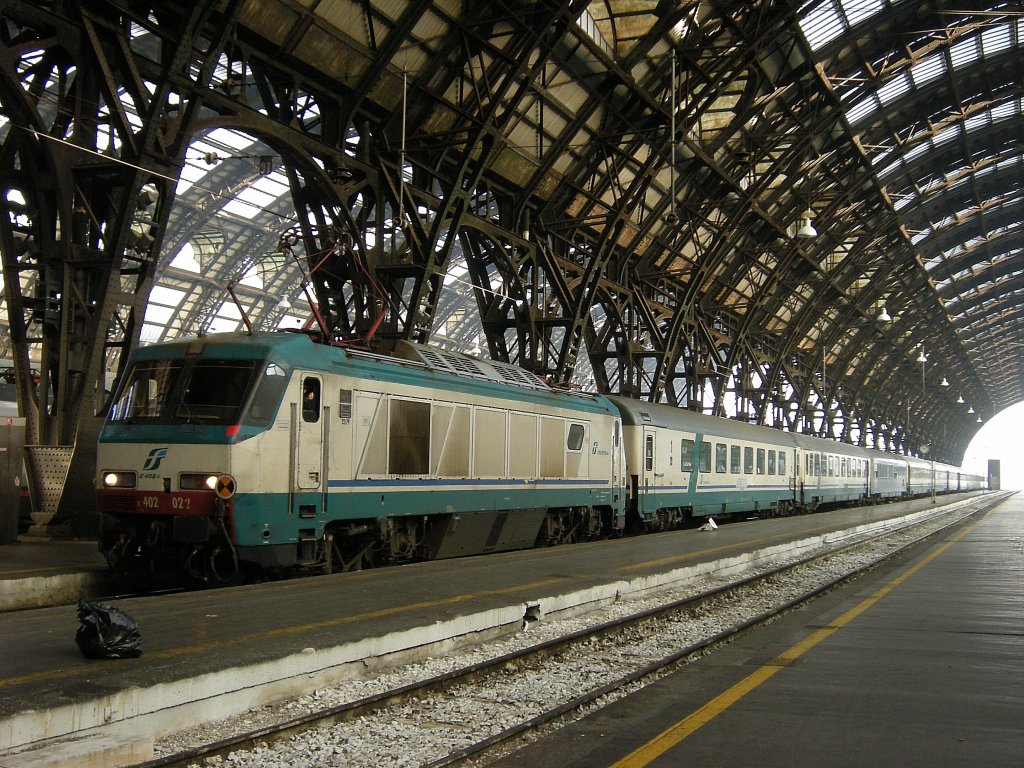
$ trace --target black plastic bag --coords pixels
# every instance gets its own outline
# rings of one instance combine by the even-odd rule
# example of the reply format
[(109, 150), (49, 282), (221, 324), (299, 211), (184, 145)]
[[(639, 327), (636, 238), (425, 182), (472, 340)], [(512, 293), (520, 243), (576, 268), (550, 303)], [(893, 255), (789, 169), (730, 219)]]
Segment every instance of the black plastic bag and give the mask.
[(111, 659), (116, 658), (134, 658), (141, 655), (141, 638), (137, 624), (131, 617), (115, 607), (79, 600), (78, 607), (78, 618), (81, 623), (76, 634), (76, 642), (84, 655), (91, 658)]

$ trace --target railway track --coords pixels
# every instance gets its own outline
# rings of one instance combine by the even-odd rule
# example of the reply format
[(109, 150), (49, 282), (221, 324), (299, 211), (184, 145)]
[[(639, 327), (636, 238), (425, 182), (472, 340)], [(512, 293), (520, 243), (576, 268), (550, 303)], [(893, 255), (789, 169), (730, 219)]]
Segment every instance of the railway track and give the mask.
[[(485, 762), (488, 756), (510, 752), (532, 733), (621, 696), (801, 604), (1000, 502), (1002, 498), (982, 506), (970, 505), (921, 523), (864, 538), (762, 571), (754, 575), (563, 634), (435, 676), (261, 726), (219, 740), (174, 751), (142, 764), (142, 768), (226, 764), (234, 766), (275, 764), (284, 766), (329, 765), (365, 765), (417, 765), (431, 768)], [(394, 749), (395, 760), (384, 759), (381, 750)], [(525, 688), (553, 695), (535, 698)]]

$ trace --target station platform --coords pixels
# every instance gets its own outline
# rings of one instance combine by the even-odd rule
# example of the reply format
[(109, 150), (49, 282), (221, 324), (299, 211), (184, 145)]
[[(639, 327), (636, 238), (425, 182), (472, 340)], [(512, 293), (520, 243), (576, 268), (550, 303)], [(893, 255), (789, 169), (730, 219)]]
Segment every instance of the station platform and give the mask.
[(866, 765), (999, 767), (1021, 765), (1024, 746), (1024, 499), (1019, 494), (906, 558), (900, 558), (587, 717), (495, 763), (503, 768), (536, 768), (555, 765), (579, 768), (704, 765), (788, 768), (795, 765), (862, 766)]
[(21, 535), (16, 543), (0, 544), (0, 612), (77, 602), (78, 597), (88, 597), (106, 592), (111, 584), (109, 568), (100, 552), (96, 541), (74, 540), (52, 540)]
[[(980, 509), (999, 497), (978, 492), (850, 509), (797, 517), (733, 523), (709, 532), (690, 530), (560, 547), (521, 551), (213, 590), (124, 599), (115, 604), (138, 622), (144, 652), (140, 658), (102, 661), (83, 658), (73, 639), (78, 625), (75, 605), (1, 613), (0, 623), (0, 766), (72, 764), (68, 761), (36, 762), (24, 752), (66, 737), (101, 733), (117, 742), (147, 734), (152, 738), (201, 722), (213, 720), (364, 674), (369, 669), (445, 653), (456, 646), (520, 631), (528, 614), (532, 618), (585, 611), (626, 597), (708, 575), (738, 573), (772, 557), (799, 555), (858, 530), (872, 530), (908, 516), (926, 516), (953, 503)], [(129, 761), (106, 760), (107, 766), (146, 759), (144, 743)]]

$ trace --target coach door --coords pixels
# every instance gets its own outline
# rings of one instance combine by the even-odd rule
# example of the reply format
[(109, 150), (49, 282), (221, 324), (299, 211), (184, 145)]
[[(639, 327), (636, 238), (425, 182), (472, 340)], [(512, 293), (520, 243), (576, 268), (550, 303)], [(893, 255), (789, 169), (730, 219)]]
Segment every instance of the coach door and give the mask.
[(641, 500), (639, 506), (639, 511), (653, 513), (658, 509), (657, 498), (658, 474), (656, 470), (657, 466), (657, 446), (656, 433), (653, 429), (645, 428), (643, 434), (643, 472), (641, 486)]
[(294, 443), (295, 469), (294, 478), (296, 490), (317, 490), (321, 488), (323, 456), (324, 424), (322, 380), (319, 376), (310, 374), (301, 374), (301, 401), (298, 414), (294, 421)]

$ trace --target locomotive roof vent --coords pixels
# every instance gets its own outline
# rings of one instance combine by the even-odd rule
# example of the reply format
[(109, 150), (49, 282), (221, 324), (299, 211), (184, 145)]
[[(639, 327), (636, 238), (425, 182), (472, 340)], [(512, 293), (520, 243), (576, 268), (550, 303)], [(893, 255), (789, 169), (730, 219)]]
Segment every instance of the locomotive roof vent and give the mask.
[(502, 362), (480, 359), (467, 355), (405, 341), (401, 341), (396, 344), (393, 354), (397, 357), (423, 363), (428, 369), (444, 372), (463, 377), (499, 382), (536, 390), (550, 390), (549, 385), (534, 375), (517, 366)]

